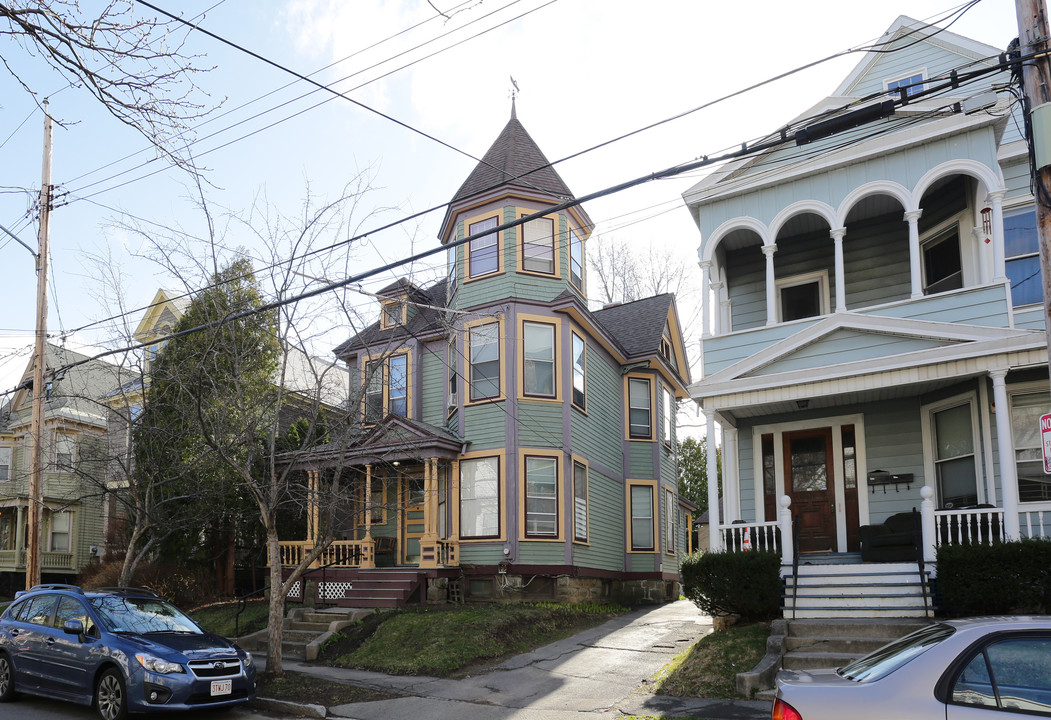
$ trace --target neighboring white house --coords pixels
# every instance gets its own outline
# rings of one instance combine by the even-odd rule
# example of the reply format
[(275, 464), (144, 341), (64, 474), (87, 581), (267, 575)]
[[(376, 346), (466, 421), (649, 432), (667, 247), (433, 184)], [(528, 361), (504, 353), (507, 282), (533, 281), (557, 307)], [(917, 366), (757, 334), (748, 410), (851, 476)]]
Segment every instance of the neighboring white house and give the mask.
[[(1038, 418), (1051, 410), (1034, 207), (1026, 142), (1009, 72), (997, 72), (944, 92), (923, 94), (966, 71), (998, 64), (1002, 50), (900, 16), (880, 41), (881, 52), (868, 54), (832, 95), (804, 114), (808, 117), (855, 102), (854, 108), (906, 95), (910, 101), (891, 116), (804, 145), (788, 144), (720, 169), (683, 194), (702, 236), (699, 252), (707, 309), (703, 331), (703, 377), (690, 388), (706, 417), (709, 438), (721, 428), (724, 445), (725, 517), (711, 517), (712, 547), (739, 542), (741, 528), (764, 523), (758, 534), (771, 533), (784, 508), (795, 517), (801, 553), (847, 553), (859, 550), (859, 529), (904, 511), (927, 509), (923, 548), (929, 561), (938, 542), (956, 542), (968, 532), (1022, 537), (1051, 535), (1051, 484), (1042, 469)], [(953, 111), (984, 105), (994, 89), (996, 105), (971, 113)]]

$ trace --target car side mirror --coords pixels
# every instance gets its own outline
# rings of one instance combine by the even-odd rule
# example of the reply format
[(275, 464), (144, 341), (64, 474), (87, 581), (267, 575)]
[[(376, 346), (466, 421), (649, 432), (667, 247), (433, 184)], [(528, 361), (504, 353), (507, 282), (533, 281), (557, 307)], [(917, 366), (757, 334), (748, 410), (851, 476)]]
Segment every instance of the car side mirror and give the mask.
[(76, 635), (80, 637), (84, 635), (84, 626), (81, 620), (72, 619), (70, 620), (66, 620), (63, 624), (63, 632), (67, 634)]

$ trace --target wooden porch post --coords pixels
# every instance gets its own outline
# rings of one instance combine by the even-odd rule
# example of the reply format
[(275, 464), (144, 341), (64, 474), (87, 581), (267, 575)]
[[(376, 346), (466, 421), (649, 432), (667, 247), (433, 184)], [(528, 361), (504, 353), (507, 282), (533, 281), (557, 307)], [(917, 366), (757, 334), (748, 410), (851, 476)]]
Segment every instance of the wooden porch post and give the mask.
[(365, 535), (362, 542), (363, 557), (361, 567), (366, 568), (375, 568), (375, 542), (371, 533), (372, 499), (372, 464), (366, 464), (365, 493)]
[(420, 539), (420, 558), (419, 567), (424, 568), (438, 567), (437, 505), (438, 501), (437, 474), (437, 458), (429, 458), (424, 461), (425, 466), (424, 479), (424, 532)]
[(308, 496), (307, 539), (313, 545), (317, 542), (319, 514), (318, 516), (318, 510), (319, 470), (308, 470)]

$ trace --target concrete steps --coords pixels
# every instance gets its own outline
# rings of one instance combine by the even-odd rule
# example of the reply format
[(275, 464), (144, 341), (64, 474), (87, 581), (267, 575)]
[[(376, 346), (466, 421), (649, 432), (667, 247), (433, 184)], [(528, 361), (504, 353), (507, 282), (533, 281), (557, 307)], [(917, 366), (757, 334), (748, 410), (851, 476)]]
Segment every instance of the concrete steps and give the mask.
[(912, 563), (869, 563), (852, 562), (839, 564), (800, 564), (797, 578), (791, 577), (792, 568), (786, 566), (782, 571), (785, 578), (782, 610), (785, 618), (876, 618), (927, 617), (932, 611), (929, 596), (925, 605), (918, 567)]
[(785, 653), (782, 659), (782, 668), (801, 670), (834, 667), (840, 667), (929, 623), (927, 619), (895, 618), (883, 618), (876, 620), (853, 618), (834, 620), (823, 618), (788, 620), (785, 642)]
[[(318, 610), (307, 608), (297, 608), (289, 611), (285, 622), (282, 646), (282, 656), (288, 658), (311, 660), (316, 660), (320, 645), (334, 633), (376, 611), (371, 609), (351, 608), (327, 608)], [(263, 653), (267, 651), (268, 635), (265, 629), (238, 639), (238, 645), (251, 652)]]

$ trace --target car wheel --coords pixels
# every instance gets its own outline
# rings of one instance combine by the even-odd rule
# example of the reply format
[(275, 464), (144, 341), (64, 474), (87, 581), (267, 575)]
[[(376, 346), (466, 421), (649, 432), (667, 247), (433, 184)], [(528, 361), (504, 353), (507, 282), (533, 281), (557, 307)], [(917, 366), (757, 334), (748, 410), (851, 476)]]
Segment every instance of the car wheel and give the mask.
[(128, 714), (126, 693), (124, 679), (120, 672), (112, 668), (105, 671), (98, 680), (95, 691), (95, 708), (101, 720), (125, 720)]
[(10, 702), (16, 698), (16, 694), (14, 688), (14, 680), (13, 667), (9, 658), (6, 654), (0, 652), (0, 702)]

